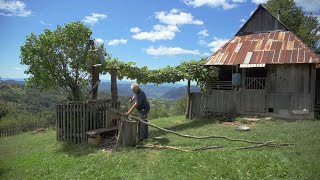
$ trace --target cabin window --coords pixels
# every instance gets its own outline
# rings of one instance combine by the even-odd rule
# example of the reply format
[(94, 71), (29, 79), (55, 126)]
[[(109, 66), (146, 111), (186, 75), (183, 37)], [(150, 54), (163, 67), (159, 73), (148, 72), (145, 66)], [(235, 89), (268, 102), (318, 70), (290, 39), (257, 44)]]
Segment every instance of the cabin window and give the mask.
[(267, 68), (246, 68), (245, 71), (244, 87), (245, 89), (254, 90), (262, 90), (266, 89), (267, 72)]

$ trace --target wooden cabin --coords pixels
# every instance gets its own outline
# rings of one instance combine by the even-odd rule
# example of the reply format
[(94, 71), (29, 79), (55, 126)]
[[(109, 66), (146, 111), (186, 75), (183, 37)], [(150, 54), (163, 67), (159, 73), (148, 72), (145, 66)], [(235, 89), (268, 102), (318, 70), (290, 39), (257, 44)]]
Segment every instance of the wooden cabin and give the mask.
[(216, 81), (207, 84), (207, 90), (205, 94), (204, 110), (211, 115), (222, 114), (234, 114), (249, 115), (270, 116), (274, 117), (295, 119), (302, 118), (314, 118), (314, 112), (319, 110), (320, 106), (320, 66), (318, 57), (288, 28), (276, 17), (260, 4), (248, 20), (234, 36), (212, 55), (207, 59), (205, 65), (217, 67), (219, 74)]

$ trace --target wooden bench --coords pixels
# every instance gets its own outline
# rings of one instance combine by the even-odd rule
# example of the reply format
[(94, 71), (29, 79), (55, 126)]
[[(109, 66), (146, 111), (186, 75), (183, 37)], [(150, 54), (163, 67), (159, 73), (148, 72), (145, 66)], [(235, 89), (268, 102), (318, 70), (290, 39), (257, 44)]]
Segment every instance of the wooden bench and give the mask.
[(113, 126), (111, 127), (101, 128), (88, 131), (85, 133), (89, 136), (88, 139), (88, 144), (96, 145), (100, 145), (101, 143), (102, 137), (101, 139), (101, 134), (104, 133), (110, 132), (112, 131), (116, 131), (118, 130), (118, 126)]

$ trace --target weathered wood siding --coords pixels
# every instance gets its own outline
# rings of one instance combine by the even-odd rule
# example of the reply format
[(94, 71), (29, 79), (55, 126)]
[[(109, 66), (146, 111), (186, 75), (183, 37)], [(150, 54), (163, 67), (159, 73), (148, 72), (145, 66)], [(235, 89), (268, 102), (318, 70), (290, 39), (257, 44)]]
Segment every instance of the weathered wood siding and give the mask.
[(278, 30), (282, 30), (286, 31), (288, 29), (284, 26), (283, 26), (281, 22), (280, 22), (273, 16), (267, 11), (263, 8), (259, 8), (250, 18), (246, 24), (241, 28), (237, 34), (238, 35), (246, 34), (250, 33), (263, 32), (273, 31)]
[(316, 82), (315, 97), (315, 105), (318, 107), (320, 107), (320, 69), (319, 67), (316, 71)]
[(213, 112), (216, 113), (225, 113), (236, 114), (240, 113), (240, 91), (226, 90), (211, 90), (211, 94), (210, 92), (207, 96), (207, 108), (209, 111), (214, 110)]
[(249, 114), (260, 113), (265, 113), (265, 103), (266, 95), (265, 91), (261, 90), (247, 90), (239, 91), (217, 90), (213, 90), (212, 89), (211, 94), (207, 95), (207, 107), (209, 111), (213, 111), (215, 113), (240, 114), (247, 113)]
[(69, 102), (57, 105), (56, 108), (57, 118), (56, 127), (57, 141), (66, 141), (76, 143), (87, 143), (87, 135), (84, 133), (90, 130), (106, 127), (108, 123), (109, 116), (107, 111), (110, 107), (110, 101), (81, 101), (77, 102)]
[(198, 118), (202, 117), (203, 113), (204, 105), (204, 95), (201, 93), (191, 93), (190, 96), (191, 103), (190, 104), (190, 119)]
[(218, 113), (241, 114), (250, 115), (268, 115), (277, 117), (288, 118), (313, 117), (316, 88), (316, 69), (314, 64), (293, 64), (291, 65), (267, 65), (268, 70), (265, 90), (250, 90), (242, 88), (240, 91), (230, 90), (215, 90), (208, 85), (206, 96), (206, 106), (209, 111), (213, 112), (213, 114)]
[(305, 113), (310, 112), (310, 113), (314, 112), (315, 90), (316, 79), (315, 68), (315, 64), (294, 64), (290, 65), (268, 65), (268, 77), (267, 100), (266, 109), (272, 109), (274, 114), (288, 116), (285, 114), (296, 113), (299, 111)]

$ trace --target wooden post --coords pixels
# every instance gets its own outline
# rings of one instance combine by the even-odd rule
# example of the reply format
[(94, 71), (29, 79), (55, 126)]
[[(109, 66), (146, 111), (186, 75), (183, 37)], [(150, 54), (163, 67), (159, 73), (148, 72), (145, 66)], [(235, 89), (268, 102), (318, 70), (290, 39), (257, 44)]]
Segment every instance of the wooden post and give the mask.
[(191, 84), (190, 80), (188, 80), (187, 91), (187, 103), (186, 114), (185, 115), (188, 120), (190, 116), (190, 104), (191, 100), (190, 97), (191, 99), (190, 95), (191, 97), (190, 92), (190, 85), (191, 87), (190, 82)]
[(137, 138), (137, 123), (136, 121), (132, 121), (122, 120), (121, 123), (119, 131), (119, 133), (117, 141), (117, 147), (120, 146), (132, 146), (132, 147), (136, 146)]
[(117, 105), (118, 98), (117, 83), (117, 70), (115, 69), (111, 69), (110, 73), (111, 75), (111, 93), (112, 107), (114, 108), (118, 108), (116, 107)]
[(96, 83), (99, 81), (99, 74), (97, 70), (97, 66), (96, 68), (93, 64), (91, 69), (92, 81), (92, 100), (96, 100), (98, 96), (98, 86), (95, 87)]

